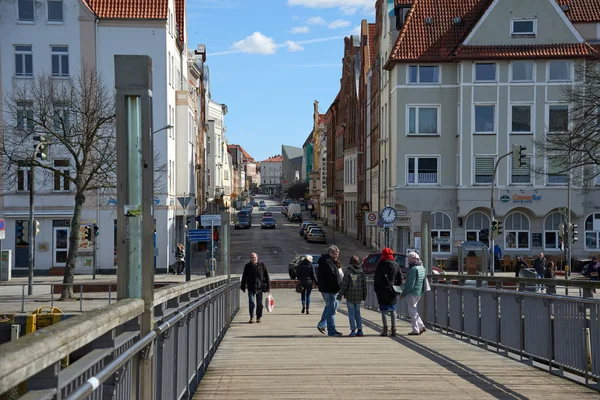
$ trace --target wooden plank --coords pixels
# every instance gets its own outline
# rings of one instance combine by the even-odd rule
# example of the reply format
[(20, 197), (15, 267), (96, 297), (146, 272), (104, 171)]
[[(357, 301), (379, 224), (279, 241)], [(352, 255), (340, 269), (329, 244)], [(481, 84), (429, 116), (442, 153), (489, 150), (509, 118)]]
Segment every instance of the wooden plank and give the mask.
[[(571, 395), (579, 399), (598, 398), (598, 392), (546, 372), (445, 335), (429, 332), (417, 337), (406, 336), (411, 327), (403, 321), (398, 324), (399, 338), (379, 337), (381, 330), (380, 313), (362, 309), (365, 337), (328, 337), (319, 333), (316, 328), (324, 304), (318, 291), (313, 294), (310, 316), (301, 314), (299, 296), (292, 290), (274, 290), (276, 307), (273, 313), (264, 315), (261, 323), (248, 324), (247, 296), (242, 296), (242, 306), (208, 368), (194, 399), (270, 399), (313, 398), (325, 399), (372, 398), (382, 399), (413, 398), (446, 399), (525, 398), (564, 398)], [(349, 334), (349, 323), (346, 315), (339, 311), (336, 320), (338, 331)], [(346, 310), (343, 301), (339, 310)]]

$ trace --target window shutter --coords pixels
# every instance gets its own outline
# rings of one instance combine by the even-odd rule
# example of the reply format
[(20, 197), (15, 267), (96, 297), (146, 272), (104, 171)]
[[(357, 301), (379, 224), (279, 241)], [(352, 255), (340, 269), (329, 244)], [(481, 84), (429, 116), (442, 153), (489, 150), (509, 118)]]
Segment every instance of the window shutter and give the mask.
[(478, 157), (475, 161), (475, 167), (476, 175), (493, 175), (494, 169), (494, 158), (484, 158)]

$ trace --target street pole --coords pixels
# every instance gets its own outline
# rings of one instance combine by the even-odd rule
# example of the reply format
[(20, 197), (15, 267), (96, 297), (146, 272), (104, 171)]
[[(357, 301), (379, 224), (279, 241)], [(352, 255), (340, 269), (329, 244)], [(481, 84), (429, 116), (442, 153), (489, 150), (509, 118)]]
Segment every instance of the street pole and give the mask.
[(186, 201), (187, 201), (186, 193), (184, 191), (184, 202), (185, 206), (183, 212), (184, 228), (185, 250), (185, 261), (186, 277), (186, 281), (191, 281), (191, 248), (189, 238), (189, 228), (187, 218), (187, 205)]
[(494, 276), (494, 241), (494, 234), (492, 230), (492, 224), (494, 220), (495, 216), (494, 201), (494, 196), (495, 184), (497, 172), (498, 167), (501, 160), (513, 154), (513, 152), (509, 152), (498, 159), (495, 164), (494, 170), (491, 187), (490, 204), (490, 217), (489, 238), (491, 257), (489, 257), (490, 261), (490, 268), (491, 276)]
[[(93, 240), (93, 277), (94, 281), (96, 279), (97, 261), (97, 242), (98, 238), (99, 237), (95, 236), (95, 232), (93, 232), (94, 236)], [(100, 188), (96, 188), (96, 204), (97, 202), (96, 209), (96, 218), (95, 225), (99, 227), (98, 225), (99, 223), (99, 203), (100, 199), (99, 192)]]
[(571, 176), (571, 169), (570, 167), (568, 174), (567, 200), (567, 229), (568, 233), (567, 238), (568, 238), (566, 250), (566, 265), (569, 266), (568, 271), (565, 271), (565, 276), (567, 280), (571, 269), (571, 263), (572, 255), (571, 248), (574, 238), (571, 237)]
[[(33, 159), (32, 161), (29, 173), (29, 220), (28, 233), (29, 255), (28, 283), (28, 295), (33, 295), (33, 278), (35, 258), (34, 233), (34, 172)], [(38, 145), (34, 153), (33, 158), (37, 153)]]
[[(228, 286), (231, 282), (230, 263), (229, 251), (230, 253), (230, 214), (227, 212), (223, 212), (221, 216), (222, 246), (221, 261), (225, 271), (224, 271), (227, 276)], [(231, 324), (231, 312), (232, 308), (231, 299), (232, 299), (231, 292), (231, 288), (228, 287), (226, 294), (226, 319), (227, 327), (229, 328)]]

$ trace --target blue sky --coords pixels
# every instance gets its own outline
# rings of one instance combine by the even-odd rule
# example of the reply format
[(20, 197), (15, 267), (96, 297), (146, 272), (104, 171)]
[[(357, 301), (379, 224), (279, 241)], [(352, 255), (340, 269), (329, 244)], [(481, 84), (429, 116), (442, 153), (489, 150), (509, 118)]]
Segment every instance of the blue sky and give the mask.
[(358, 33), (362, 18), (374, 23), (374, 0), (189, 0), (187, 4), (187, 26), (189, 47), (193, 49), (200, 43), (207, 46), (207, 63), (210, 67), (212, 99), (227, 104), (229, 112), (225, 118), (229, 143), (240, 144), (258, 161), (280, 153), (282, 144), (301, 147), (312, 129), (313, 100), (319, 100), (321, 113), (326, 111), (338, 92), (341, 75), (341, 61), (343, 54), (343, 37)]

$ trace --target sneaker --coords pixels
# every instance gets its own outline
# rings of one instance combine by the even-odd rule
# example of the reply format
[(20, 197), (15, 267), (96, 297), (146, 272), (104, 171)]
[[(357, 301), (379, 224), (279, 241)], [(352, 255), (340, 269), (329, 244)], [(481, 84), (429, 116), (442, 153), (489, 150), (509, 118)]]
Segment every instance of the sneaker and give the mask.
[(256, 322), (259, 323), (261, 322), (261, 318), (257, 318)]
[(336, 332), (338, 331), (335, 332), (331, 334), (328, 334), (328, 336), (335, 336), (339, 337), (344, 335), (340, 332)]
[(361, 337), (365, 336), (364, 335), (363, 331), (360, 329), (359, 329), (356, 335), (356, 336)]
[(250, 318), (249, 322), (250, 324), (254, 323), (253, 317), (251, 318)]
[(408, 333), (408, 335), (412, 336), (416, 336), (421, 334), (418, 332), (412, 332), (412, 331)]
[(352, 330), (348, 336), (350, 337), (354, 337), (356, 336), (356, 332), (353, 330), (353, 332)]
[(424, 327), (420, 329), (420, 334), (422, 334), (428, 330)]
[(303, 306), (301, 310), (301, 313), (304, 314), (305, 312), (305, 307)]
[(317, 326), (318, 331), (323, 334), (327, 333), (326, 332), (325, 328), (323, 328), (319, 326)]

